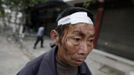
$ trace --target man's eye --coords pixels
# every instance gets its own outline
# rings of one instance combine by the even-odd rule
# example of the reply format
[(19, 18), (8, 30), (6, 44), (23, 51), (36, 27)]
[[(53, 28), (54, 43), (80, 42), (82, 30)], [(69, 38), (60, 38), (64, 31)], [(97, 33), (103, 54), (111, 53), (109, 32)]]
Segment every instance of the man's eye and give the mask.
[(89, 40), (87, 41), (89, 42), (93, 42), (95, 40), (91, 39)]
[(80, 38), (72, 38), (76, 41), (80, 41)]
[(80, 38), (75, 38), (76, 41), (80, 41)]

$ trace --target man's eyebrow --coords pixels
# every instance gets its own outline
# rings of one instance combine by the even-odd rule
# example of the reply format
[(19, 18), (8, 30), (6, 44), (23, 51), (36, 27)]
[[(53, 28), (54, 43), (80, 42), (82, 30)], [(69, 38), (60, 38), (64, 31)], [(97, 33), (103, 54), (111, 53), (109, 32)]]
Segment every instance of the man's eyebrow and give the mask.
[(92, 34), (87, 37), (95, 38), (95, 34)]
[(75, 31), (72, 33), (80, 36), (85, 36), (85, 34), (80, 31)]
[[(87, 35), (80, 31), (74, 31), (73, 34), (75, 34), (79, 36), (85, 36)], [(90, 35), (87, 37), (93, 37), (94, 38), (95, 37), (95, 33), (93, 33), (93, 34), (89, 32), (88, 34)]]

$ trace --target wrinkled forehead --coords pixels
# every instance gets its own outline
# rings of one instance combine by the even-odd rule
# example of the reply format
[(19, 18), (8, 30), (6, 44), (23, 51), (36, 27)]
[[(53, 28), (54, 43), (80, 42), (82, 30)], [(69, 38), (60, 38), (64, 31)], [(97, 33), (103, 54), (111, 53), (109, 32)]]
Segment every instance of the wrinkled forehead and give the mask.
[(80, 34), (88, 36), (90, 35), (94, 35), (95, 34), (94, 25), (90, 25), (85, 23), (76, 23), (78, 24), (69, 25), (69, 26), (66, 30), (65, 28), (65, 32), (67, 32), (67, 34), (76, 34), (80, 35)]

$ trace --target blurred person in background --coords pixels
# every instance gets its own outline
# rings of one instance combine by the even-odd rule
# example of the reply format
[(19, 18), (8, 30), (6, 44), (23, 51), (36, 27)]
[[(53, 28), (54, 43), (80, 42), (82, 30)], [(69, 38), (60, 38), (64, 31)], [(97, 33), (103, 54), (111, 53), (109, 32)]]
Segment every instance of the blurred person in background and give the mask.
[(43, 25), (41, 25), (38, 29), (37, 33), (36, 37), (37, 36), (35, 43), (34, 42), (34, 47), (33, 47), (35, 50), (37, 45), (40, 41), (40, 47), (43, 48), (44, 46), (43, 45), (44, 41), (43, 37), (44, 39), (44, 31), (45, 29)]

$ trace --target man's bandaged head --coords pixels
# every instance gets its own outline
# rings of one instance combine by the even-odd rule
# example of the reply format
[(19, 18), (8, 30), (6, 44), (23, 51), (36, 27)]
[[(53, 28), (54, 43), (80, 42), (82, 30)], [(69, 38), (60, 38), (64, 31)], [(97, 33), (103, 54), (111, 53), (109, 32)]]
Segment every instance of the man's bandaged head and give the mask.
[(86, 9), (78, 7), (73, 7), (69, 8), (63, 11), (59, 16), (57, 20), (57, 24), (58, 26), (62, 25), (71, 24), (83, 23), (87, 23), (88, 24), (93, 25), (93, 15)]

